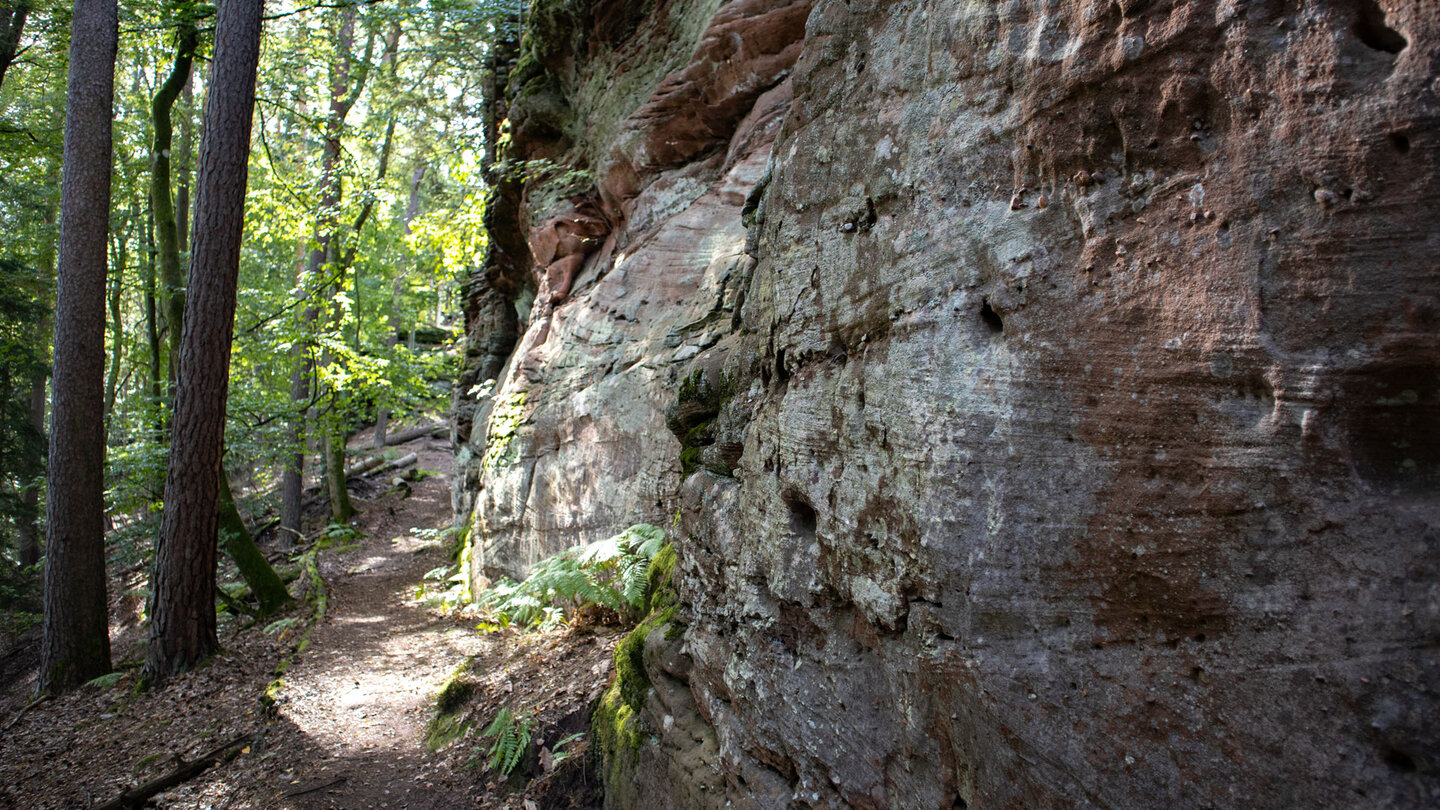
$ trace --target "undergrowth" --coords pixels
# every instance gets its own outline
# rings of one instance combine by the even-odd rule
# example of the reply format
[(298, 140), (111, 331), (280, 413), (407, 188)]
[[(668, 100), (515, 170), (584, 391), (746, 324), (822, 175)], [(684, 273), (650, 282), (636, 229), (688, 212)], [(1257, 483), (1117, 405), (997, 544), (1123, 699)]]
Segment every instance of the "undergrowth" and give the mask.
[(534, 718), (526, 713), (515, 713), (507, 708), (502, 708), (491, 722), (481, 733), (481, 739), (493, 739), (487, 753), (487, 765), (504, 776), (508, 776), (518, 766), (524, 755), (528, 753), (531, 739), (534, 729)]
[(588, 605), (596, 605), (613, 610), (632, 621), (646, 613), (648, 608), (647, 578), (652, 560), (664, 545), (665, 531), (650, 524), (637, 524), (612, 537), (588, 545), (578, 546), (537, 563), (524, 581), (517, 583), (505, 577), (478, 595), (477, 604), (490, 618), (477, 629), (490, 631), (512, 627), (537, 630), (553, 629), (564, 623), (579, 609)]

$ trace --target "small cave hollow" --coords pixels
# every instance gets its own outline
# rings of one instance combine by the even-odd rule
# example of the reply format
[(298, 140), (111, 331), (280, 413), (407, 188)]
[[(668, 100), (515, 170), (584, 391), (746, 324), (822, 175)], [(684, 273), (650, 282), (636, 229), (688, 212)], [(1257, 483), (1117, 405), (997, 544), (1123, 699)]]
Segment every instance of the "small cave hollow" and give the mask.
[(1393, 132), (1388, 135), (1388, 140), (1393, 149), (1400, 154), (1404, 154), (1409, 152), (1411, 148), (1411, 143), (1409, 138), (1404, 132)]
[(980, 314), (982, 321), (990, 332), (996, 334), (1002, 333), (1004, 328), (1003, 318), (994, 310), (986, 298), (982, 303)]
[(813, 506), (801, 495), (797, 492), (791, 490), (785, 492), (782, 498), (789, 511), (789, 524), (792, 535), (804, 540), (812, 539), (817, 535), (818, 523), (817, 514)]
[(1382, 758), (1386, 765), (1396, 772), (1401, 773), (1415, 773), (1418, 768), (1414, 759), (1405, 752), (1395, 748), (1388, 748), (1383, 751)]
[(1408, 39), (1387, 24), (1385, 13), (1374, 0), (1360, 0), (1357, 18), (1352, 28), (1353, 33), (1365, 45), (1374, 50), (1390, 54), (1397, 54), (1408, 45)]

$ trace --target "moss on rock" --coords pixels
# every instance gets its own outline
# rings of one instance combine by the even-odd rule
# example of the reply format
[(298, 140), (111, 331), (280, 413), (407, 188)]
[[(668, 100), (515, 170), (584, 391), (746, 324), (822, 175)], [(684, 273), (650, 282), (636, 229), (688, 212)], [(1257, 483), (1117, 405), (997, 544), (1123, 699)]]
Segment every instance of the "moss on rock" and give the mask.
[(463, 711), (467, 703), (474, 694), (478, 685), (468, 677), (473, 658), (467, 657), (451, 674), (442, 685), (435, 699), (435, 715), (426, 723), (425, 744), (430, 751), (439, 750), (462, 736), (472, 724)]
[(616, 672), (615, 678), (602, 696), (592, 718), (592, 733), (602, 759), (603, 777), (607, 785), (619, 784), (636, 765), (639, 749), (650, 733), (640, 714), (652, 685), (645, 669), (644, 654), (646, 638), (657, 629), (673, 627), (678, 605), (671, 583), (677, 558), (675, 546), (671, 543), (665, 545), (652, 559), (648, 574), (649, 614), (616, 647), (614, 657)]

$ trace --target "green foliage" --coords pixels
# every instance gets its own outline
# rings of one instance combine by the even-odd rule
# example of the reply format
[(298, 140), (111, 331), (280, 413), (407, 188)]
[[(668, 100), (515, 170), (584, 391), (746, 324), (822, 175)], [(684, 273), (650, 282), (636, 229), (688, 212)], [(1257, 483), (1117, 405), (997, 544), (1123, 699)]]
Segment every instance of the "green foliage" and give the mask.
[(577, 732), (566, 736), (556, 742), (552, 749), (553, 764), (558, 765), (571, 757), (576, 752), (571, 749), (572, 745), (583, 739), (585, 735), (581, 732)]
[(306, 618), (299, 616), (293, 616), (274, 621), (267, 625), (262, 631), (267, 635), (279, 635), (282, 639), (298, 626), (302, 626)]
[(428, 608), (443, 610), (448, 612), (458, 610), (470, 601), (468, 579), (462, 566), (448, 565), (435, 568), (427, 572), (424, 577), (425, 582), (417, 587), (415, 598)]
[(576, 547), (537, 563), (523, 582), (502, 579), (478, 596), (478, 604), (494, 618), (493, 623), (482, 625), (481, 629), (516, 627), (545, 630), (561, 625), (567, 618), (566, 610), (589, 604), (598, 605), (628, 615), (642, 614), (647, 604), (649, 572), (652, 560), (662, 548), (665, 535), (663, 530), (648, 524), (637, 524), (616, 535), (589, 545)]
[(667, 636), (676, 628), (677, 601), (671, 583), (677, 559), (675, 544), (668, 544), (655, 554), (648, 572), (649, 615), (617, 645), (614, 655), (616, 676), (602, 696), (592, 717), (592, 731), (602, 756), (605, 780), (612, 784), (632, 773), (637, 761), (637, 752), (648, 734), (640, 714), (651, 686), (644, 664), (645, 639), (658, 629), (668, 627)]
[(323, 549), (345, 550), (367, 537), (364, 533), (355, 527), (345, 524), (332, 522), (320, 533), (316, 541), (316, 548)]
[(506, 777), (510, 774), (528, 751), (534, 727), (534, 719), (528, 714), (514, 712), (504, 707), (481, 733), (481, 739), (491, 739), (492, 743), (487, 751), (487, 765)]

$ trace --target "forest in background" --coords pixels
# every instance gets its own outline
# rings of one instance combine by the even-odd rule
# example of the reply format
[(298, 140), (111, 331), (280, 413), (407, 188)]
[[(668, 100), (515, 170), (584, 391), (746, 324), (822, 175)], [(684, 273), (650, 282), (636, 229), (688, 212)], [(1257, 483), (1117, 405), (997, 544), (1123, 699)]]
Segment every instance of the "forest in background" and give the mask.
[[(303, 483), (329, 478), (329, 520), (344, 524), (351, 512), (344, 484), (344, 444), (361, 426), (375, 423), (380, 444), (388, 419), (436, 409), (448, 401), (439, 381), (454, 380), (455, 353), (441, 349), (459, 336), (460, 285), (482, 250), (482, 44), (523, 14), (519, 4), (462, 2), (264, 4), (226, 409), (222, 510), (229, 488), (250, 522), (302, 533)], [(194, 2), (120, 4), (114, 78), (111, 195), (106, 251), (103, 399), (105, 556), (110, 565), (148, 567), (160, 529), (175, 392), (186, 371), (179, 362), (195, 189), (217, 8)], [(0, 19), (0, 257), (0, 603), (16, 632), (37, 620), (45, 552), (47, 388), (52, 351), (71, 8), (55, 2), (7, 2)]]

